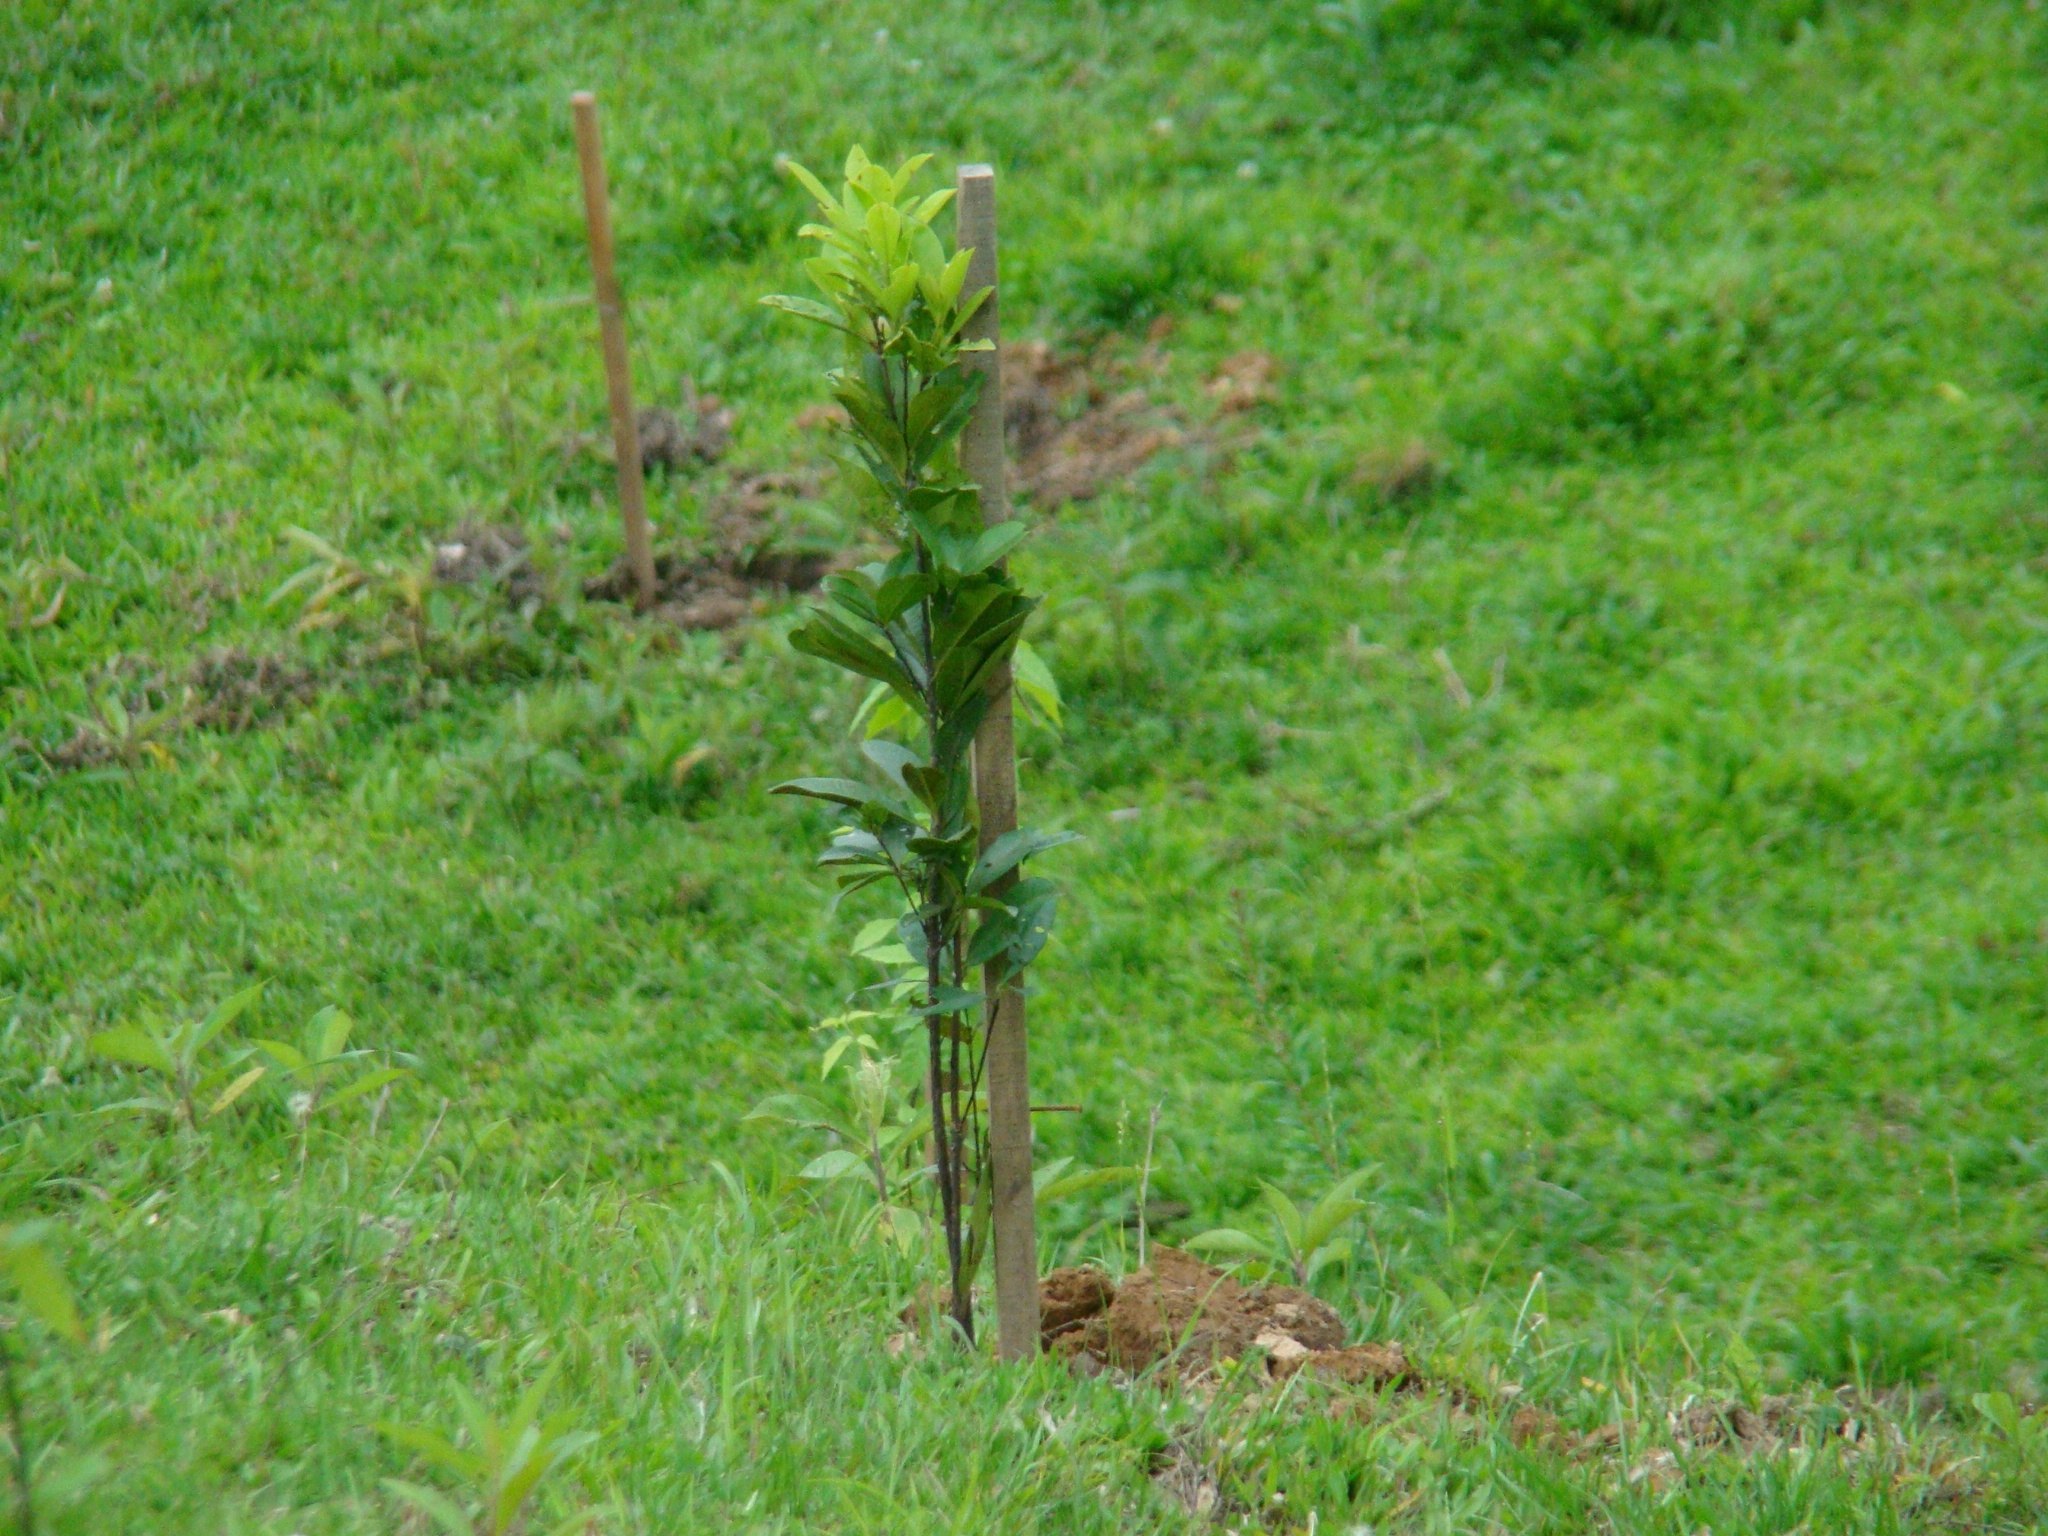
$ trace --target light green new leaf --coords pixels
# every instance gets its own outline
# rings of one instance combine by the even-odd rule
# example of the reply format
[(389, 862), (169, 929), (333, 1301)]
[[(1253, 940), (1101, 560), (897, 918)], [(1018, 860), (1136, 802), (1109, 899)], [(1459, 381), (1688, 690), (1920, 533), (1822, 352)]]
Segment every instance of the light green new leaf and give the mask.
[(847, 1149), (835, 1149), (821, 1154), (806, 1165), (800, 1172), (799, 1177), (812, 1180), (828, 1180), (865, 1174), (865, 1166), (859, 1156)]
[(1269, 1258), (1273, 1252), (1270, 1244), (1243, 1231), (1224, 1228), (1207, 1231), (1188, 1240), (1185, 1245), (1190, 1251), (1210, 1253), (1225, 1257), (1256, 1258)]
[(1342, 1180), (1322, 1197), (1303, 1223), (1301, 1246), (1303, 1253), (1311, 1255), (1326, 1244), (1340, 1227), (1367, 1208), (1366, 1203), (1356, 1197), (1355, 1192), (1369, 1176), (1371, 1169), (1360, 1169)]
[(1305, 1257), (1306, 1252), (1303, 1241), (1304, 1223), (1301, 1211), (1290, 1198), (1270, 1183), (1262, 1183), (1262, 1198), (1268, 1207), (1289, 1251)]
[(289, 1073), (296, 1074), (304, 1072), (309, 1064), (305, 1055), (296, 1047), (286, 1042), (261, 1039), (255, 1042), (257, 1048), (273, 1058), (280, 1068)]
[(221, 1002), (205, 1018), (193, 1033), (187, 1047), (188, 1052), (197, 1050), (210, 1042), (254, 1004), (263, 992), (266, 983), (259, 982)]
[(325, 1062), (340, 1056), (346, 1045), (354, 1022), (349, 1014), (330, 1004), (318, 1011), (308, 1023), (308, 1032), (313, 1044), (313, 1061)]
[(93, 1053), (115, 1062), (146, 1067), (165, 1074), (174, 1074), (177, 1069), (176, 1061), (165, 1044), (153, 1035), (135, 1025), (122, 1025), (93, 1035), (87, 1043)]
[(86, 1335), (69, 1287), (58, 1264), (44, 1241), (44, 1227), (40, 1222), (0, 1227), (0, 1268), (26, 1310), (54, 1332), (75, 1343), (82, 1343)]

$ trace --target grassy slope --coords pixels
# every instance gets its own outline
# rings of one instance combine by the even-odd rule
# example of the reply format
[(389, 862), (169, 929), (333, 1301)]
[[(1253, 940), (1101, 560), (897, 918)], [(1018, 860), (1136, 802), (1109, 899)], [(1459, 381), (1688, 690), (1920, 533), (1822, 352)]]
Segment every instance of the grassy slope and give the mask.
[[(221, 7), (135, 1), (86, 16), (35, 5), (0, 24), (0, 331), (7, 566), (66, 555), (88, 573), (56, 627), (0, 632), (6, 732), (54, 740), (115, 652), (171, 663), (227, 641), (324, 657), (338, 685), (276, 730), (172, 741), (175, 768), (51, 781), (21, 755), (0, 787), (7, 1207), (60, 1212), (80, 1288), (116, 1329), (105, 1351), (37, 1368), (53, 1473), (106, 1462), (79, 1528), (383, 1530), (377, 1416), (432, 1417), (442, 1376), (516, 1382), (553, 1350), (578, 1419), (609, 1431), (586, 1476), (635, 1529), (952, 1528), (917, 1438), (931, 1415), (975, 1468), (957, 1528), (1173, 1528), (1139, 1468), (1178, 1410), (1038, 1378), (1012, 1385), (882, 1355), (888, 1313), (862, 1275), (815, 1263), (818, 1218), (715, 1198), (709, 1158), (764, 1179), (808, 1152), (735, 1124), (753, 1098), (807, 1069), (806, 1023), (838, 1002), (849, 974), (803, 858), (821, 828), (761, 793), (773, 778), (833, 761), (848, 700), (759, 623), (735, 651), (703, 638), (668, 652), (598, 614), (533, 676), (422, 687), (391, 668), (342, 687), (336, 651), (263, 608), (288, 523), (393, 553), (475, 508), (562, 533), (564, 563), (595, 569), (614, 549), (600, 469), (554, 453), (560, 432), (599, 424), (562, 99), (573, 83), (603, 88), (643, 388), (688, 371), (741, 406), (740, 459), (786, 460), (821, 354), (746, 302), (789, 281), (797, 207), (770, 157), (931, 148), (1001, 164), (1013, 327), (1179, 320), (1165, 392), (1189, 402), (1222, 355), (1263, 346), (1288, 370), (1256, 446), (1221, 466), (1187, 455), (1046, 528), (1026, 563), (1075, 726), (1027, 772), (1037, 816), (1086, 831), (1036, 1018), (1039, 1092), (1087, 1107), (1047, 1128), (1051, 1151), (1130, 1162), (1161, 1104), (1159, 1189), (1201, 1224), (1243, 1208), (1263, 1177), (1309, 1193), (1334, 1162), (1379, 1164), (1372, 1241), (1348, 1305), (1457, 1359), (1501, 1358), (1533, 1274), (1548, 1326), (1506, 1363), (1584, 1425), (1607, 1411), (1582, 1378), (1670, 1393), (1725, 1380), (1731, 1338), (1783, 1377), (2043, 1390), (2044, 1113), (2043, 556), (2037, 21), (2018, 5), (1863, 10), (1711, 47), (1611, 36), (1505, 73), (1428, 74), (1428, 29), (1391, 36), (1380, 64), (1283, 10), (1254, 25), (1204, 5), (1013, 10), (983, 50), (964, 6), (704, 6), (657, 17), (607, 8)], [(1694, 1529), (1704, 1520), (1890, 1529), (1917, 1486), (1772, 1467), (1704, 1474), (1668, 1504), (1484, 1439), (1286, 1429), (1271, 1440), (1295, 1507), (1407, 1529)], [(84, 1056), (84, 1034), (139, 1010), (197, 1007), (252, 974), (273, 979), (259, 1034), (339, 1000), (428, 1080), (370, 1139), (321, 1142), (302, 1186), (274, 1107), (188, 1147), (89, 1114), (134, 1089)], [(609, 768), (623, 713), (715, 747), (722, 789), (684, 814)], [(1419, 431), (1441, 448), (1449, 486), (1393, 513), (1354, 486), (1352, 464)], [(522, 739), (575, 753), (591, 782), (529, 790), (504, 764)], [(2023, 1521), (2031, 1485), (1994, 1447), (1969, 1511)], [(1059, 1212), (1056, 1247), (1120, 1257), (1119, 1206)], [(1394, 837), (1356, 834), (1448, 783), (1446, 808)], [(1433, 657), (1439, 646), (1481, 694), (1459, 708)], [(695, 490), (661, 488), (663, 525), (689, 526)], [(396, 1196), (445, 1093), (449, 1124)], [(1416, 1310), (1425, 1277), (1454, 1310)]]

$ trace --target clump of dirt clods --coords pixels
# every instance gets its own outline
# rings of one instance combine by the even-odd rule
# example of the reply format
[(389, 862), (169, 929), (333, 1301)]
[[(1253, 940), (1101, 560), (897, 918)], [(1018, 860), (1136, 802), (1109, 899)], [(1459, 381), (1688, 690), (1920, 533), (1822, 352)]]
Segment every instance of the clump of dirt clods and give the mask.
[(434, 541), (432, 574), (436, 582), (451, 585), (499, 585), (514, 606), (544, 595), (545, 582), (533, 563), (526, 535), (516, 526), (466, 521)]
[[(813, 477), (793, 474), (744, 475), (714, 496), (707, 518), (707, 537), (700, 548), (686, 553), (666, 552), (656, 555), (657, 595), (654, 614), (683, 629), (716, 630), (728, 628), (750, 615), (757, 595), (811, 591), (832, 571), (850, 563), (845, 552), (821, 549), (797, 536), (791, 526), (790, 509), (818, 490)], [(585, 583), (585, 597), (613, 601), (632, 601), (635, 589), (631, 571), (622, 558), (601, 576)]]
[(1305, 1368), (1328, 1369), (1335, 1380), (1401, 1380), (1408, 1372), (1398, 1346), (1344, 1346), (1345, 1328), (1334, 1310), (1315, 1296), (1286, 1285), (1249, 1286), (1177, 1249), (1154, 1247), (1149, 1264), (1116, 1283), (1098, 1269), (1060, 1269), (1046, 1276), (1041, 1286), (1042, 1337), (1046, 1347), (1087, 1371), (1110, 1367), (1135, 1372), (1164, 1363), (1177, 1375), (1201, 1374), (1219, 1361), (1239, 1358), (1256, 1349), (1265, 1351), (1274, 1375), (1286, 1375)]

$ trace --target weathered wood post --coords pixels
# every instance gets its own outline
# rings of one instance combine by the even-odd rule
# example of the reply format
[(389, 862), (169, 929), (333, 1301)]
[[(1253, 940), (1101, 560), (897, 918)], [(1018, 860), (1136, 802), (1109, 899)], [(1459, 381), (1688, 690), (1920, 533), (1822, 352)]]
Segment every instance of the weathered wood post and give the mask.
[[(1007, 1361), (1028, 1358), (1039, 1348), (1039, 1315), (1025, 999), (1014, 984), (993, 998), (986, 1065), (992, 1190), (992, 1226), (999, 1356)], [(1001, 368), (995, 176), (990, 165), (962, 165), (957, 174), (957, 244), (973, 251), (964, 291), (995, 290), (966, 330), (968, 337), (996, 342), (997, 350), (963, 354), (962, 366), (982, 374), (984, 383), (976, 406), (959, 442), (965, 475), (978, 485), (985, 524), (1008, 520)], [(1011, 669), (1006, 665), (989, 681), (990, 707), (974, 741), (973, 759), (982, 848), (1018, 826)], [(1013, 872), (991, 887), (991, 894), (1000, 895), (1017, 879)], [(989, 968), (984, 985), (996, 983), (995, 968)]]
[(643, 473), (636, 416), (633, 408), (622, 298), (615, 270), (607, 184), (594, 95), (584, 90), (572, 95), (571, 101), (613, 433), (620, 500), (628, 561), (634, 583), (636, 610), (651, 607), (656, 595), (656, 575), (645, 508)]

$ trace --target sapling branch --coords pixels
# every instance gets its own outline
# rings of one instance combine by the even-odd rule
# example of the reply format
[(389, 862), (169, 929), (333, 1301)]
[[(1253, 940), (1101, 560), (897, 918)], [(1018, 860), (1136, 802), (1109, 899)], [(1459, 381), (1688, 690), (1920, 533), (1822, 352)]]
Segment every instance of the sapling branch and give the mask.
[[(925, 1087), (952, 1316), (966, 1339), (973, 1340), (972, 1285), (983, 1247), (989, 1146), (981, 1090), (994, 1012), (1008, 991), (968, 985), (978, 970), (1014, 981), (1043, 946), (1053, 913), (1049, 884), (1020, 879), (1023, 859), (1063, 839), (983, 827), (974, 784), (976, 739), (1035, 603), (1020, 590), (1002, 560), (1023, 530), (1007, 520), (985, 521), (980, 487), (961, 470), (960, 437), (975, 413), (985, 376), (962, 367), (961, 356), (993, 345), (961, 334), (990, 291), (965, 292), (971, 251), (947, 251), (932, 222), (954, 194), (913, 195), (909, 186), (928, 156), (887, 172), (853, 150), (837, 196), (801, 166), (790, 170), (816, 201), (820, 220), (801, 231), (822, 247), (807, 269), (824, 299), (774, 296), (764, 302), (839, 333), (851, 360), (829, 375), (833, 397), (844, 410), (848, 468), (863, 482), (879, 527), (896, 545), (889, 558), (827, 578), (825, 603), (791, 633), (793, 647), (880, 684), (914, 728), (912, 743), (872, 739), (863, 750), (891, 783), (878, 790), (845, 778), (794, 779), (776, 789), (836, 805), (844, 824), (821, 859), (848, 892), (892, 882), (903, 904), (897, 931), (917, 969), (896, 981), (926, 1033)], [(966, 1231), (971, 1190), (976, 1226)]]

